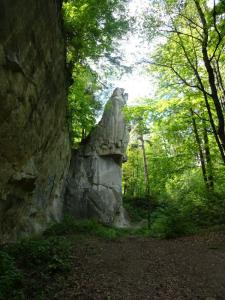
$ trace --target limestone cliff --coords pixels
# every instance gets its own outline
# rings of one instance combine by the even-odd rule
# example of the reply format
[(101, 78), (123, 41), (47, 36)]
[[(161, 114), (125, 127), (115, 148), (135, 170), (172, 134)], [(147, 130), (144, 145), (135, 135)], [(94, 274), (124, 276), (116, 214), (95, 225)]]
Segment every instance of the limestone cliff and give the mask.
[(62, 208), (62, 194), (65, 177), (70, 158), (70, 152), (68, 134), (66, 123), (66, 98), (65, 75), (65, 50), (60, 17), (61, 1), (45, 0), (1, 0), (0, 5), (0, 133), (0, 241), (13, 240), (22, 235), (26, 235), (43, 230), (48, 222), (60, 219)]
[(123, 214), (122, 199), (122, 189), (121, 166), (122, 162), (126, 160), (126, 149), (129, 137), (123, 114), (122, 109), (126, 102), (127, 96), (123, 89), (117, 88), (110, 99), (107, 103), (105, 109), (102, 119), (86, 140), (84, 141), (79, 150), (73, 153), (65, 196), (65, 211), (70, 214), (78, 218), (87, 218), (94, 217), (106, 224), (110, 225), (115, 224), (119, 226), (123, 226), (125, 221)]

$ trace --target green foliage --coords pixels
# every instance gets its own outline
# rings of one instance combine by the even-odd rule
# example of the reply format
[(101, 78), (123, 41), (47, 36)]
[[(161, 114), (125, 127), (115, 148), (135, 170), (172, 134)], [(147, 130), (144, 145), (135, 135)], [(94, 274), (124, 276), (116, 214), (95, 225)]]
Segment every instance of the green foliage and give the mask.
[(154, 211), (151, 216), (151, 223), (150, 234), (155, 237), (166, 238), (171, 238), (179, 236), (192, 234), (198, 232), (202, 229), (210, 228), (214, 226), (219, 226), (224, 225), (225, 214), (224, 211), (225, 205), (222, 200), (220, 195), (216, 194), (211, 194), (207, 195), (202, 193), (202, 195), (197, 195), (196, 192), (190, 190), (185, 194), (181, 197), (176, 199), (176, 201), (173, 199), (165, 201), (163, 206)]
[(103, 0), (100, 1), (96, 0), (69, 0), (64, 2), (63, 8), (64, 14), (64, 20), (65, 32), (67, 36), (67, 40), (69, 53), (69, 59), (78, 62), (84, 61), (88, 58), (96, 59), (105, 52), (111, 53), (115, 47), (113, 44), (115, 39), (120, 37), (128, 30), (129, 24), (125, 8), (125, 1), (121, 0), (109, 0), (111, 1)]
[(84, 235), (89, 235), (97, 236), (110, 239), (114, 239), (126, 233), (126, 230), (114, 228), (115, 227), (108, 227), (101, 224), (95, 220), (94, 219), (78, 220), (77, 220), (70, 216), (66, 216), (63, 221), (63, 222), (56, 224), (49, 228), (45, 233), (46, 236), (51, 235), (58, 236), (75, 235), (73, 234)]
[(171, 205), (168, 206), (163, 208), (160, 208), (154, 212), (151, 216), (151, 223), (150, 232), (151, 236), (159, 238), (172, 238), (188, 234), (193, 234), (196, 230), (195, 226), (191, 223), (191, 222), (188, 215), (184, 214), (182, 210), (175, 206)]
[[(223, 184), (225, 171), (218, 158), (219, 154), (213, 138), (212, 133), (207, 127), (208, 144), (210, 148), (210, 152), (212, 163), (211, 170), (213, 173), (214, 189), (208, 190), (203, 179), (198, 145), (196, 143), (195, 135), (189, 107), (194, 106), (196, 114), (195, 119), (203, 151), (204, 160), (205, 159), (204, 122), (204, 117), (206, 121), (205, 111), (200, 115), (202, 100), (199, 95), (194, 98), (190, 97), (187, 99), (183, 94), (178, 97), (170, 97), (161, 100), (155, 99), (155, 101), (149, 100), (149, 105), (145, 106), (145, 115), (149, 114), (150, 119), (145, 119), (145, 126), (150, 134), (149, 143), (146, 144), (146, 152), (149, 169), (149, 174), (151, 191), (154, 196), (148, 199), (149, 203), (145, 207), (141, 206), (136, 199), (142, 199), (145, 193), (144, 184), (144, 177), (143, 156), (137, 140), (133, 135), (132, 140), (132, 144), (128, 149), (128, 161), (123, 167), (123, 184), (125, 199), (125, 205), (131, 215), (132, 219), (136, 221), (147, 220), (148, 211), (148, 206), (150, 206), (150, 229), (149, 234), (155, 237), (166, 238), (170, 238), (193, 233), (207, 227), (216, 226), (220, 226), (225, 223), (224, 193)], [(141, 111), (142, 107), (140, 109), (136, 108), (131, 110), (137, 111)]]
[(18, 291), (21, 287), (23, 279), (23, 273), (17, 268), (15, 263), (15, 259), (3, 250), (0, 250), (0, 300), (12, 298), (20, 295), (20, 291), (19, 293)]
[(148, 202), (150, 200), (143, 197), (144, 198), (135, 198), (135, 197), (130, 199), (126, 197), (124, 197), (123, 200), (123, 204), (129, 215), (129, 218), (130, 216), (132, 222), (139, 222), (142, 220), (147, 218)]
[[(70, 249), (70, 242), (64, 238), (60, 239), (54, 237), (50, 237), (47, 239), (40, 239), (40, 238), (28, 240), (24, 240), (16, 244), (16, 246), (10, 247), (7, 249), (8, 253), (16, 259), (19, 264), (25, 269), (35, 267), (35, 269), (40, 271), (43, 275), (66, 271), (69, 267), (68, 260), (68, 256)], [(21, 255), (23, 253), (26, 255)]]
[[(96, 96), (97, 92), (105, 87), (100, 78), (109, 76), (109, 73), (112, 73), (113, 65), (119, 66), (120, 54), (116, 53), (116, 59), (113, 58), (113, 53), (118, 52), (117, 49), (117, 40), (129, 30), (130, 23), (127, 16), (126, 7), (126, 1), (122, 0), (104, 0), (100, 1), (96, 0), (68, 0), (63, 2), (64, 27), (64, 31), (67, 50), (67, 67), (71, 77), (68, 81), (69, 86), (68, 101), (68, 119), (72, 146), (76, 148), (78, 143), (88, 135), (94, 125), (101, 106), (100, 100)], [(98, 71), (97, 63), (104, 60), (108, 60), (110, 67), (110, 72), (102, 66)]]
[(97, 81), (97, 74), (91, 70), (88, 66), (83, 66), (78, 64), (74, 66), (73, 73), (74, 83), (70, 86), (69, 90), (68, 99), (68, 114), (70, 127), (70, 131), (72, 144), (75, 148), (77, 143), (88, 135), (95, 123), (96, 118), (98, 113), (101, 108), (101, 103), (96, 98), (94, 94), (99, 88)]
[(70, 270), (71, 241), (62, 237), (58, 238), (55, 236), (50, 236), (44, 240), (44, 238), (26, 239), (14, 244), (6, 246), (0, 251), (0, 268), (1, 272), (0, 277), (0, 300), (17, 299), (31, 299), (33, 296), (36, 299), (44, 297), (43, 287), (51, 280), (60, 275), (63, 276)]
[[(43, 236), (30, 239), (26, 239), (14, 244), (4, 246), (0, 252), (0, 300), (19, 299), (51, 299), (54, 289), (60, 289), (61, 285), (71, 268), (73, 255), (77, 241), (81, 242), (86, 237), (95, 236), (107, 239), (113, 240), (119, 237), (130, 235), (146, 235), (147, 231), (141, 228), (135, 229), (119, 229), (105, 226), (94, 220), (81, 220), (79, 221), (67, 215), (61, 223), (54, 224), (50, 228), (46, 230)], [(50, 280), (53, 286), (49, 285)]]
[[(134, 198), (125, 198), (124, 200), (125, 206), (130, 214), (133, 221), (139, 221), (147, 219), (148, 202), (146, 200), (150, 201), (150, 207), (151, 211), (150, 218), (150, 228), (148, 232), (148, 235), (159, 238), (172, 238), (184, 235), (188, 235), (216, 226), (222, 227), (225, 222), (225, 214), (224, 191), (219, 189), (219, 185), (215, 187), (215, 191), (207, 192), (206, 190), (200, 174), (195, 171), (189, 169), (166, 180), (165, 192), (162, 192), (153, 199), (147, 199), (142, 202)], [(154, 188), (153, 181), (151, 186)]]
[[(223, 49), (225, 44), (224, 35), (225, 37), (224, 22), (220, 15), (219, 8), (222, 2), (221, 0), (216, 7), (212, 9), (208, 4), (209, 1), (180, 1), (180, 5), (171, 5), (171, 1), (165, 0), (155, 1), (160, 8), (155, 16), (156, 19), (160, 19), (156, 32), (163, 37), (163, 42), (159, 44), (151, 58), (151, 62), (149, 71), (155, 73), (158, 80), (160, 89), (167, 100), (173, 94), (185, 98), (185, 102), (194, 110), (193, 100), (201, 95), (201, 99), (202, 104), (198, 107), (200, 114), (205, 116), (211, 127), (224, 164), (225, 162), (224, 151), (223, 147), (225, 136), (223, 105), (224, 89), (222, 77), (220, 74), (224, 74), (224, 56)], [(147, 30), (151, 24), (146, 25)], [(216, 138), (220, 138), (219, 142)], [(161, 10), (164, 13), (160, 14)]]

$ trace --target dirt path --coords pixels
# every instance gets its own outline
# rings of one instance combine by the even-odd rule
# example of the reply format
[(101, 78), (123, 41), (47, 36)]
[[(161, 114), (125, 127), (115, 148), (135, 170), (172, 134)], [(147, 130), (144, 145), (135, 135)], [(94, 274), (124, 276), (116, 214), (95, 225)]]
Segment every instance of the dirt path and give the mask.
[(139, 238), (135, 237), (123, 238), (113, 241), (108, 241), (96, 238), (91, 238), (79, 246), (75, 250), (73, 272), (66, 281), (66, 285), (62, 288), (61, 292), (55, 295), (55, 299), (149, 299), (153, 300), (157, 299), (166, 300), (188, 299), (192, 300), (199, 299), (210, 300), (221, 299), (225, 300), (225, 236), (223, 232), (206, 236), (181, 238), (173, 240), (158, 240), (150, 238)]

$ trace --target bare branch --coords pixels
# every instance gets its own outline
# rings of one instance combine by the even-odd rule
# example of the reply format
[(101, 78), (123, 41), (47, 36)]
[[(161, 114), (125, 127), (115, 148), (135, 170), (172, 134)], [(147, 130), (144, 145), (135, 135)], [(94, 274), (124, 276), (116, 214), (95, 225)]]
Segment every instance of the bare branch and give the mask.
[(163, 30), (159, 30), (163, 32), (174, 33), (190, 37), (199, 41), (200, 42), (202, 42), (202, 40), (195, 36), (189, 35), (191, 34), (186, 33), (176, 30), (165, 30), (161, 29)]
[(201, 116), (195, 111), (193, 109), (193, 113), (201, 120), (203, 120), (207, 122), (210, 122), (209, 119), (206, 119)]
[(197, 27), (201, 29), (203, 29), (203, 27), (192, 20), (192, 19), (181, 13), (179, 15), (184, 18)]

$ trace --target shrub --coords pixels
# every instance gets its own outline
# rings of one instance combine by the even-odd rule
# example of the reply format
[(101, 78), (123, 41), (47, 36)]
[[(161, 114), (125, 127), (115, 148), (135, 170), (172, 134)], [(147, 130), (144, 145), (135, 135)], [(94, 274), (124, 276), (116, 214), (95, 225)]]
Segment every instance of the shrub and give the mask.
[(68, 259), (70, 250), (70, 241), (63, 239), (64, 238), (59, 239), (55, 237), (51, 237), (47, 239), (40, 239), (40, 238), (28, 240), (24, 240), (11, 247), (8, 248), (8, 253), (16, 259), (19, 264), (24, 268), (30, 268), (34, 267), (38, 270), (41, 270), (41, 272), (46, 274), (58, 272), (65, 271), (69, 268), (69, 263)]
[(164, 238), (172, 238), (184, 235), (193, 233), (197, 230), (195, 226), (191, 221), (188, 215), (184, 214), (180, 209), (175, 206), (170, 205), (170, 206), (165, 207), (163, 208), (159, 208), (151, 217), (151, 223), (150, 232), (151, 236), (155, 237)]
[(16, 300), (32, 299), (35, 295), (35, 299), (43, 299), (45, 292), (42, 288), (57, 275), (64, 276), (70, 269), (70, 262), (71, 244), (70, 240), (60, 237), (51, 236), (46, 238), (25, 239), (17, 243), (5, 246), (3, 251), (0, 251), (0, 300), (18, 299)]
[[(19, 296), (20, 293), (17, 291), (21, 288), (23, 279), (23, 273), (16, 267), (14, 259), (8, 254), (4, 251), (0, 251), (0, 300), (12, 298), (15, 296)], [(21, 295), (22, 297), (22, 292)]]
[(125, 209), (126, 209), (130, 217), (133, 222), (138, 222), (144, 220), (142, 219), (147, 219), (148, 215), (148, 211), (151, 210), (151, 211), (155, 210), (158, 205), (155, 194), (154, 196), (148, 197), (124, 197), (123, 201)]

